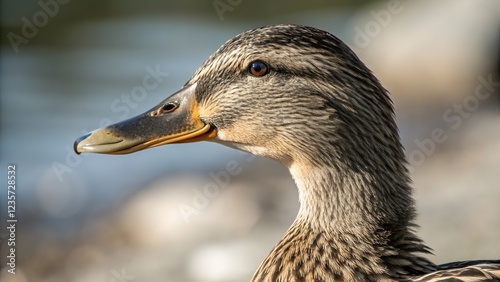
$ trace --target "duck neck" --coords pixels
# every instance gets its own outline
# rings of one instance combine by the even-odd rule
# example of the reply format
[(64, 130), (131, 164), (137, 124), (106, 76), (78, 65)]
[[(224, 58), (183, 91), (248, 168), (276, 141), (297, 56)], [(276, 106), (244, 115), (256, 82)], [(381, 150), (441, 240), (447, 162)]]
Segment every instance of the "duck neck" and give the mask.
[(321, 166), (317, 164), (296, 162), (289, 166), (290, 171), (296, 182), (299, 191), (300, 207), (297, 217), (284, 236), (262, 263), (251, 281), (313, 281), (319, 277), (323, 277), (328, 281), (401, 281), (411, 276), (427, 273), (435, 270), (435, 265), (420, 255), (430, 251), (413, 232), (414, 211), (411, 190), (405, 170), (400, 174), (389, 172), (370, 173), (368, 168), (353, 170), (353, 166), (346, 165), (329, 155), (330, 164)]
[(414, 217), (414, 204), (411, 195), (411, 188), (405, 176), (400, 177), (381, 171), (374, 173), (364, 170), (353, 170), (346, 166), (337, 163), (323, 166), (311, 165), (302, 165), (290, 168), (291, 173), (295, 180), (299, 191), (300, 208), (297, 219), (309, 223), (312, 227), (323, 230), (355, 230), (361, 235), (361, 231), (367, 232), (367, 236), (373, 237), (375, 231), (392, 231), (409, 226)]
[[(338, 161), (325, 166), (305, 165), (291, 166), (290, 171), (295, 180), (299, 190), (300, 208), (297, 218), (283, 239), (289, 241), (296, 237), (309, 238), (310, 242), (300, 245), (304, 252), (314, 252), (318, 241), (323, 240), (327, 243), (322, 248), (332, 246), (330, 257), (338, 264), (331, 263), (338, 273), (358, 273), (366, 281), (372, 281), (366, 277), (391, 278), (397, 279), (412, 274), (421, 274), (434, 270), (434, 265), (426, 259), (421, 257), (419, 253), (426, 253), (430, 251), (414, 233), (414, 205), (406, 170), (399, 174), (386, 171), (353, 170)], [(310, 235), (304, 237), (305, 232)]]

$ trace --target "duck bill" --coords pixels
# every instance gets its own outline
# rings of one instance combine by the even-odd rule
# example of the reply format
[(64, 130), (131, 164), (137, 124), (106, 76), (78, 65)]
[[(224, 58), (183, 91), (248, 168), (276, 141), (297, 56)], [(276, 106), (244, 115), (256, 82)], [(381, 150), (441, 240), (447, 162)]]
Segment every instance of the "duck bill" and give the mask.
[(74, 144), (74, 149), (77, 154), (84, 152), (108, 154), (126, 154), (142, 150), (167, 144), (178, 143), (194, 142), (212, 139), (216, 136), (216, 130), (210, 125), (205, 123), (199, 118), (195, 92), (196, 88), (196, 83), (182, 89), (171, 96), (150, 110), (142, 114), (124, 121), (93, 131), (77, 139)]

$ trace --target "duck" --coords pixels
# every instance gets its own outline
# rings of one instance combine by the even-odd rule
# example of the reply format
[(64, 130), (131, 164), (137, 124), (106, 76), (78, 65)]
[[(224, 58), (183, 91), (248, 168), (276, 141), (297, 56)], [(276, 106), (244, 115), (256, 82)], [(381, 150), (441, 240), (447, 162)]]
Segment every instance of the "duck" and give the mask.
[(281, 24), (262, 27), (243, 32), (229, 40), (207, 59), (182, 88), (146, 112), (130, 119), (93, 131), (76, 139), (74, 147), (76, 153), (126, 154), (167, 144), (212, 141), (256, 155), (276, 160), (289, 170), (297, 186), (300, 206), (296, 219), (254, 273), (252, 281), (500, 281), (500, 260), (463, 261), (436, 265), (426, 257), (433, 251), (417, 236), (416, 212), (407, 160), (400, 140), (392, 101), (388, 92), (374, 75), (347, 45), (329, 32), (312, 27), (290, 24)]

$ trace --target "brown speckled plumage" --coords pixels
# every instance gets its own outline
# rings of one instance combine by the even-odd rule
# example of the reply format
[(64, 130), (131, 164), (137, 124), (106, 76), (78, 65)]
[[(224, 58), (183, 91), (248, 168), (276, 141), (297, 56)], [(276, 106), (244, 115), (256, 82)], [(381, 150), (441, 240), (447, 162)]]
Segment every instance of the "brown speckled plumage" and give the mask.
[[(309, 27), (293, 25), (275, 25), (251, 30), (240, 34), (228, 41), (207, 60), (187, 83), (186, 87), (195, 85), (197, 112), (201, 121), (217, 130), (216, 142), (277, 160), (289, 168), (299, 191), (300, 208), (296, 220), (254, 274), (252, 281), (499, 281), (500, 261), (480, 261), (437, 266), (422, 256), (431, 251), (415, 234), (415, 211), (406, 159), (400, 142), (391, 101), (387, 92), (369, 70), (343, 42), (327, 32)], [(248, 65), (256, 61), (264, 62), (269, 69), (266, 75), (257, 77), (250, 74)], [(92, 144), (83, 146), (78, 139), (77, 150), (84, 151), (86, 146), (92, 149)], [(118, 130), (114, 127), (113, 134), (125, 134)]]

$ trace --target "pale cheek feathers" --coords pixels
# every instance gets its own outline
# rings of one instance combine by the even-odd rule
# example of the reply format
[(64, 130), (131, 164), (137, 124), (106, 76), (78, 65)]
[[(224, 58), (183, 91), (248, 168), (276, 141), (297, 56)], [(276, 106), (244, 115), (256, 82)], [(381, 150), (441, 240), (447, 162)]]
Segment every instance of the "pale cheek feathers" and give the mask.
[(264, 127), (256, 123), (245, 121), (238, 121), (226, 128), (218, 129), (217, 135), (217, 139), (223, 143), (232, 147), (249, 152), (253, 154), (277, 160), (283, 163), (288, 162), (289, 156), (284, 154), (284, 152), (290, 152), (287, 142), (284, 142), (281, 137), (270, 129)]
[(260, 146), (264, 145), (262, 136), (255, 134), (263, 131), (260, 125), (246, 121), (238, 120), (227, 127), (218, 129), (218, 138), (224, 141), (237, 143), (241, 143), (249, 145)]

